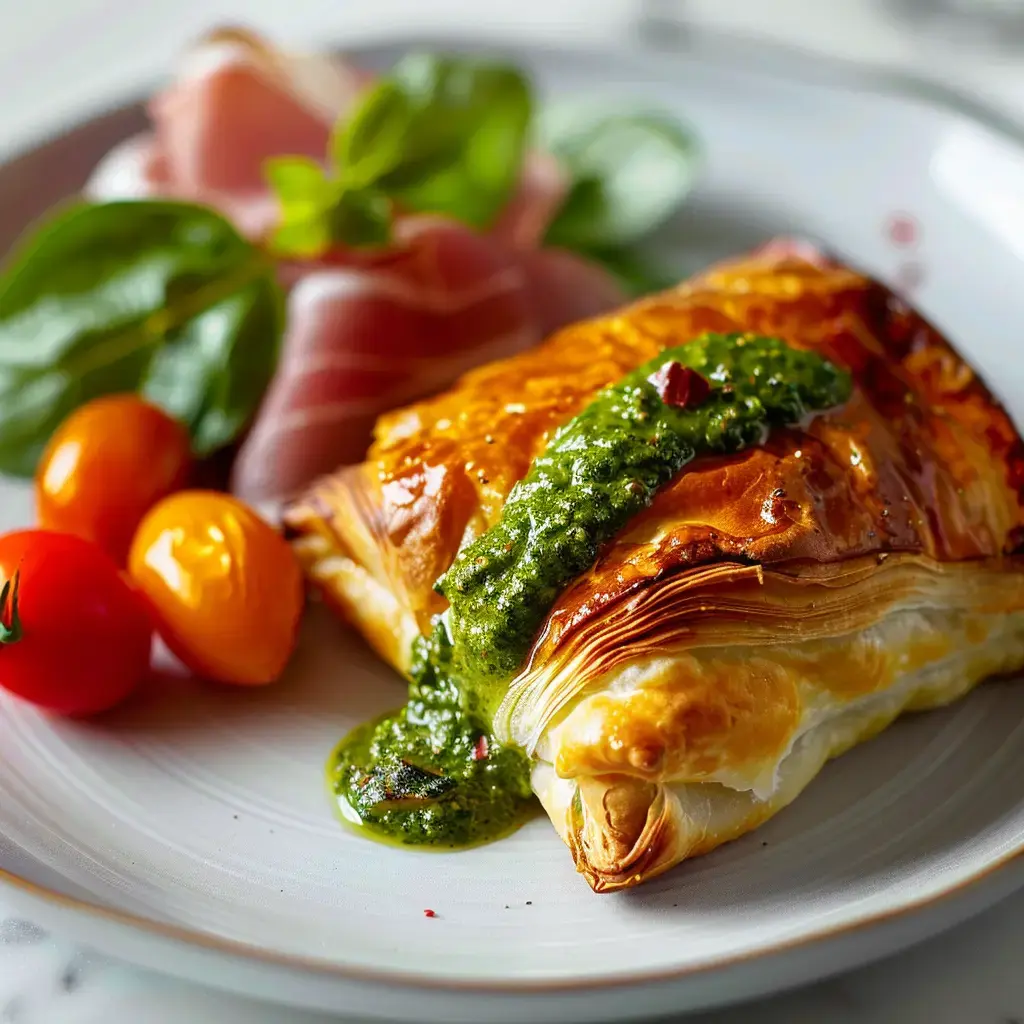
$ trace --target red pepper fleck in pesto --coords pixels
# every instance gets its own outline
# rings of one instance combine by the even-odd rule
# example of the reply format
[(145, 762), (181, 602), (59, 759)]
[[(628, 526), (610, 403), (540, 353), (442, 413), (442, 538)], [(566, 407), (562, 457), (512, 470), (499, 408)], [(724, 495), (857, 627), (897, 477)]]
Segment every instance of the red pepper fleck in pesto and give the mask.
[(696, 407), (703, 403), (710, 393), (711, 389), (709, 381), (691, 367), (685, 367), (677, 361), (671, 361), (664, 364), (653, 374), (648, 379), (655, 387), (662, 401), (667, 405), (683, 409)]

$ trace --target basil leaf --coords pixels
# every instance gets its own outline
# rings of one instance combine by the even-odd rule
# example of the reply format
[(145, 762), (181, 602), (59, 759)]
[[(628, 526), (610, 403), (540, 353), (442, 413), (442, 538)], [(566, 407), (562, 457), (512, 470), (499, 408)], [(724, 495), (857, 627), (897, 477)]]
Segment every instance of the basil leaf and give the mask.
[(408, 150), (408, 136), (414, 117), (413, 102), (397, 83), (384, 79), (368, 93), (347, 122), (339, 122), (332, 135), (330, 150), (333, 162), (346, 186), (352, 188), (365, 188), (374, 184), (385, 174), (401, 164)]
[(390, 201), (379, 193), (372, 190), (343, 192), (329, 213), (328, 220), (330, 237), (334, 239), (344, 238), (348, 246), (355, 247), (375, 247), (388, 245), (391, 237), (391, 220), (392, 210)]
[(284, 157), (267, 161), (264, 174), (281, 201), (281, 221), (271, 240), (272, 250), (283, 255), (314, 258), (330, 248), (332, 241), (341, 240), (350, 247), (382, 246), (390, 240), (391, 204), (383, 195), (371, 189), (355, 190), (343, 188), (339, 183), (328, 180), (321, 166), (306, 158)]
[(331, 184), (328, 180), (323, 166), (308, 157), (287, 156), (270, 158), (264, 162), (264, 175), (282, 203), (300, 210), (305, 208), (314, 209), (332, 197), (333, 191)]
[(321, 165), (307, 157), (280, 157), (267, 160), (264, 165), (264, 174), (271, 188), (277, 195), (281, 209), (281, 220), (271, 240), (272, 250), (284, 255), (315, 257), (328, 248), (331, 240), (327, 216), (336, 200), (337, 188), (327, 177)]
[(413, 108), (403, 161), (381, 178), (378, 186), (402, 204), (417, 211), (446, 214), (477, 228), (488, 228), (509, 200), (519, 180), (533, 105), (529, 84), (520, 71), (510, 65), (416, 53), (403, 59), (395, 68), (391, 78), (403, 89)]
[(331, 231), (326, 211), (312, 220), (303, 219), (292, 222), (288, 220), (288, 215), (284, 214), (281, 223), (275, 230), (270, 240), (270, 247), (277, 256), (314, 259), (328, 250), (331, 244)]
[(572, 178), (569, 194), (548, 230), (545, 242), (581, 251), (602, 249), (611, 250), (637, 241), (667, 219), (691, 190), (697, 169), (698, 147), (690, 132), (670, 117), (652, 113), (612, 113), (553, 108), (540, 120), (539, 141), (568, 168)]
[(31, 476), (47, 439), (70, 411), (90, 399), (111, 393), (137, 390), (189, 425), (195, 451), (203, 456), (233, 440), (247, 424), (261, 399), (275, 367), (283, 325), (283, 303), (272, 263), (212, 210), (171, 201), (126, 201), (103, 204), (78, 204), (58, 214), (22, 245), (0, 280), (0, 471)]
[(281, 201), (282, 220), (274, 239), (274, 248), (283, 254), (304, 257), (319, 256), (333, 244), (348, 246), (387, 245), (394, 204), (409, 210), (447, 215), (479, 229), (491, 225), (510, 198), (519, 178), (533, 105), (528, 84), (522, 73), (507, 65), (421, 54), (403, 58), (390, 75), (365, 94), (354, 111), (335, 127), (329, 147), (334, 174), (325, 177), (315, 162), (287, 156), (267, 162), (267, 177)]

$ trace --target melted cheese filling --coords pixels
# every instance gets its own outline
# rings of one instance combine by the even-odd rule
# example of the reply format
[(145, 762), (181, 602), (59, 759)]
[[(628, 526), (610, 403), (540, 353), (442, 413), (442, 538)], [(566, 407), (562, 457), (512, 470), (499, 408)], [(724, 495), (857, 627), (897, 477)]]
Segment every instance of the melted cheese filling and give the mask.
[(621, 773), (651, 781), (717, 783), (767, 801), (779, 786), (782, 766), (801, 742), (812, 734), (835, 735), (835, 746), (843, 746), (847, 732), (859, 733), (861, 721), (890, 721), (907, 706), (928, 707), (955, 700), (986, 675), (1015, 668), (1024, 658), (1024, 611), (985, 616), (907, 608), (852, 636), (759, 647), (705, 648), (652, 656), (623, 665), (603, 679), (601, 690), (581, 699), (565, 717), (547, 729), (535, 751), (563, 777)]
[[(929, 709), (956, 701), (988, 676), (1018, 670), (1024, 662), (1024, 611), (968, 617), (910, 612), (895, 615), (857, 637), (854, 644), (873, 646), (894, 645), (897, 653), (889, 658), (899, 675), (889, 686), (879, 677), (863, 680), (855, 696), (844, 692), (853, 675), (840, 673), (839, 686), (822, 679), (785, 748), (768, 762), (738, 768), (727, 764), (700, 780), (667, 779), (660, 782), (618, 774), (560, 776), (550, 754), (558, 752), (559, 729), (552, 730), (546, 757), (534, 766), (533, 785), (558, 831), (573, 849), (578, 865), (599, 892), (630, 885), (633, 868), (648, 878), (691, 856), (702, 854), (753, 829), (791, 802), (818, 774), (827, 761), (879, 733), (904, 711)], [(660, 658), (645, 666), (632, 666), (608, 685), (626, 690), (669, 670), (674, 659)], [(817, 661), (824, 672), (832, 659), (804, 649), (776, 652), (788, 665)], [(919, 640), (925, 630), (934, 638), (931, 656)]]

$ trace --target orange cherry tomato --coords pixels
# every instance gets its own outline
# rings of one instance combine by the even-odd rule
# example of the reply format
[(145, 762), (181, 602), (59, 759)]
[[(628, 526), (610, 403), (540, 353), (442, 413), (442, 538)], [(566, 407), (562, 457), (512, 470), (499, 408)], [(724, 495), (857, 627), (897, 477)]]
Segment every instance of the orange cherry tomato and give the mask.
[(97, 398), (72, 412), (49, 440), (36, 473), (36, 500), (39, 523), (43, 528), (72, 533), (98, 543), (121, 567), (125, 564), (132, 538), (141, 518), (156, 501), (185, 485), (191, 465), (190, 439), (184, 426), (159, 409), (132, 393)]
[(271, 683), (283, 670), (294, 647), (304, 599), (304, 588), (300, 568), (286, 540), (244, 503), (228, 495), (211, 491), (181, 491), (162, 500), (145, 516), (135, 536), (129, 555), (129, 572), (151, 605), (159, 634), (178, 658), (197, 674), (213, 681), (243, 685)]

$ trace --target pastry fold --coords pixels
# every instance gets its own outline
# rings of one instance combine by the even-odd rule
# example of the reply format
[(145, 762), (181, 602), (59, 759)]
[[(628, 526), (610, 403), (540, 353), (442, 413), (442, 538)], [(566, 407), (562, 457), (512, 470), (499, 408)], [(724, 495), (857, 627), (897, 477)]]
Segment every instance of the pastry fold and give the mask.
[(764, 333), (821, 353), (853, 374), (852, 400), (797, 429), (775, 430), (764, 444), (733, 456), (697, 458), (606, 546), (595, 565), (561, 593), (494, 719), (494, 732), (534, 757), (533, 787), (590, 885), (599, 892), (632, 886), (759, 825), (795, 797), (830, 759), (880, 731), (901, 713), (953, 701), (989, 675), (1013, 672), (1024, 666), (1024, 446), (1010, 418), (974, 372), (933, 327), (883, 286), (813, 253), (772, 245), (603, 318), (572, 325), (532, 351), (469, 373), (447, 393), (382, 417), (367, 461), (321, 480), (286, 513), (297, 552), (327, 599), (397, 670), (407, 671), (412, 640), (446, 604), (432, 586), (464, 546), (497, 521), (508, 493), (552, 434), (605, 387), (668, 348), (710, 331)]

